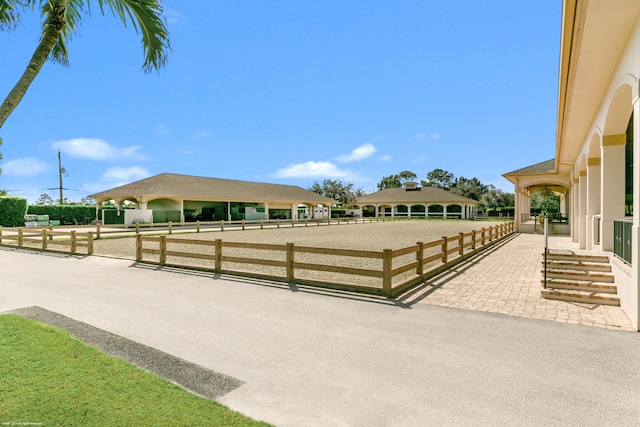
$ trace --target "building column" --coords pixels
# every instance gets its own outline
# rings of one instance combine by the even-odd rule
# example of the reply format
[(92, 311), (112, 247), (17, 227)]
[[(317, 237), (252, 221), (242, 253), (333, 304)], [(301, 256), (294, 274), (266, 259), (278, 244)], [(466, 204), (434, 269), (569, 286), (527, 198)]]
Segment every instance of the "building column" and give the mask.
[(632, 252), (631, 261), (632, 267), (631, 274), (632, 282), (635, 286), (630, 292), (632, 296), (630, 306), (635, 306), (630, 310), (624, 309), (629, 316), (633, 326), (636, 330), (640, 330), (640, 231), (640, 134), (640, 103), (637, 99), (634, 105), (633, 142), (633, 214), (632, 237)]
[(603, 251), (613, 251), (614, 245), (614, 227), (613, 223), (615, 219), (623, 219), (625, 215), (624, 209), (625, 203), (625, 156), (626, 134), (619, 135), (607, 135), (602, 138), (601, 155), (602, 162), (601, 169), (601, 206), (602, 222), (601, 245)]
[(601, 158), (589, 158), (587, 162), (587, 197), (586, 218), (587, 231), (586, 236), (587, 240), (586, 247), (589, 250), (593, 250), (596, 242), (596, 229), (597, 223), (594, 219), (594, 215), (600, 214), (600, 207), (601, 197), (600, 193), (601, 177)]
[(579, 203), (580, 199), (579, 182), (579, 178), (573, 178), (572, 204), (572, 217), (571, 234), (573, 242), (578, 242), (579, 238)]
[(580, 193), (579, 200), (579, 233), (578, 241), (580, 249), (586, 249), (586, 230), (587, 208), (587, 182), (586, 171), (580, 171), (579, 180), (579, 189)]

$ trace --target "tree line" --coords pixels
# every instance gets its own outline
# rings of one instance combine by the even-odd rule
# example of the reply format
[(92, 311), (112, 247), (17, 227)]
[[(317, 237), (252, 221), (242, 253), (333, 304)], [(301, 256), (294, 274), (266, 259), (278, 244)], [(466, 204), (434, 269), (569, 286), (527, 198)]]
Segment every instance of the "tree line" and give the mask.
[[(497, 188), (492, 184), (484, 184), (477, 178), (456, 177), (453, 173), (440, 169), (435, 169), (426, 174), (426, 179), (419, 180), (422, 187), (437, 187), (461, 196), (478, 201), (480, 210), (491, 210), (514, 209), (514, 195)], [(367, 194), (362, 187), (357, 187), (352, 183), (345, 182), (341, 180), (327, 178), (320, 182), (316, 181), (307, 189), (332, 199), (344, 207), (352, 203), (358, 198)], [(402, 188), (406, 182), (416, 182), (418, 175), (410, 171), (404, 171), (383, 177), (377, 185), (378, 190), (393, 188)]]

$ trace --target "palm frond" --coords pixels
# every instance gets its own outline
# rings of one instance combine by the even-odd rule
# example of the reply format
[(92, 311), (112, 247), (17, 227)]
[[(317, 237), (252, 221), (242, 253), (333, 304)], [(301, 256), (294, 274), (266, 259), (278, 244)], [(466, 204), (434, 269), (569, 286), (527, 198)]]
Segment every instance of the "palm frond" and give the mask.
[(0, 30), (13, 30), (21, 19), (20, 11), (34, 8), (36, 0), (0, 0)]
[(146, 72), (154, 70), (159, 70), (165, 66), (170, 49), (169, 36), (164, 15), (164, 11), (160, 0), (97, 0), (101, 11), (104, 15), (106, 5), (115, 16), (119, 17), (125, 26), (129, 23), (133, 26), (137, 33), (142, 35), (142, 43), (144, 51), (145, 59), (142, 69)]

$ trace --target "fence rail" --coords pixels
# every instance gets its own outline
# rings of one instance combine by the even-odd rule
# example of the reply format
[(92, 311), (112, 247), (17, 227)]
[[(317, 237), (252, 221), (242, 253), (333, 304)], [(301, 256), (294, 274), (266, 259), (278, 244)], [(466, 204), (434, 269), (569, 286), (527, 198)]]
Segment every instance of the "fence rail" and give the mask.
[[(206, 221), (154, 223), (77, 225), (23, 227), (27, 230), (36, 230), (43, 229), (63, 231), (74, 230), (83, 233), (92, 232), (95, 239), (99, 239), (104, 235), (126, 235), (133, 236), (138, 233), (153, 234), (165, 233), (169, 234), (178, 233), (198, 233), (202, 231), (214, 231), (278, 228), (304, 227), (313, 226), (342, 225), (404, 221), (420, 221), (436, 219), (415, 216), (409, 217), (401, 216), (393, 217), (354, 217), (315, 219), (283, 219), (270, 220)], [(508, 221), (509, 218), (488, 217), (487, 220)], [(4, 227), (4, 230), (17, 232), (17, 228)], [(447, 218), (452, 221), (460, 218)], [(443, 220), (440, 216), (437, 220)]]
[[(389, 297), (394, 296), (514, 233), (514, 224), (509, 222), (425, 243), (421, 242), (409, 247), (393, 250), (373, 251), (297, 246), (293, 243), (281, 244), (264, 244), (229, 242), (219, 239), (207, 241), (161, 236), (136, 235), (136, 262), (163, 266), (194, 269), (274, 280), (290, 283), (307, 284), (337, 289), (350, 290)], [(318, 278), (317, 272), (348, 277), (344, 280), (335, 279), (331, 276)], [(248, 271), (247, 265), (257, 265), (267, 267), (266, 271)], [(368, 278), (368, 284), (358, 284), (353, 276)], [(204, 261), (199, 263), (179, 261), (184, 259)], [(356, 262), (350, 263), (354, 259), (361, 259), (365, 265), (360, 265)], [(211, 252), (203, 253), (202, 246), (206, 246)], [(180, 250), (173, 250), (180, 244)], [(341, 262), (348, 265), (337, 265)]]
[(20, 228), (5, 231), (0, 227), (0, 245), (13, 245), (23, 248), (37, 248), (44, 251), (67, 252), (74, 254), (81, 254), (92, 255), (94, 238), (92, 232), (79, 232), (75, 230), (60, 231), (60, 230)]

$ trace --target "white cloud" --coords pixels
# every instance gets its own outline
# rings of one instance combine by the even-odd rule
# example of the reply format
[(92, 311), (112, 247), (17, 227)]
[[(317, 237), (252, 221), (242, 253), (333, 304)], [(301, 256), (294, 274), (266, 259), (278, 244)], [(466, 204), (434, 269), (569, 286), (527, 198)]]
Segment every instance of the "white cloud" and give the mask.
[(49, 166), (46, 162), (33, 157), (16, 159), (15, 159), (2, 164), (1, 166), (3, 175), (10, 176), (20, 176), (24, 177), (31, 176), (35, 176), (48, 170)]
[(433, 133), (429, 134), (425, 133), (419, 133), (415, 135), (414, 134), (414, 139), (418, 140), (431, 139), (438, 139), (442, 136), (441, 135), (440, 133)]
[(214, 135), (210, 132), (206, 130), (202, 130), (194, 134), (193, 137), (196, 138), (200, 139), (205, 138), (209, 138), (213, 136)]
[(356, 148), (348, 155), (342, 155), (337, 157), (336, 160), (342, 163), (346, 163), (363, 160), (374, 154), (377, 150), (373, 144), (369, 143), (366, 143)]
[(145, 178), (150, 176), (149, 172), (143, 168), (137, 166), (128, 168), (117, 167), (108, 169), (100, 178), (101, 181), (125, 181), (129, 182)]
[(118, 187), (151, 176), (151, 175), (146, 169), (136, 166), (127, 168), (119, 167), (109, 168), (100, 178), (98, 182), (94, 183), (87, 183), (82, 186), (82, 190), (90, 192), (95, 192), (104, 191), (105, 189)]
[(154, 129), (153, 133), (156, 135), (161, 136), (168, 135), (169, 133), (169, 129), (167, 126), (163, 125), (157, 125)]
[(291, 165), (286, 168), (280, 169), (273, 174), (275, 177), (282, 178), (297, 178), (320, 177), (325, 177), (344, 178), (352, 174), (347, 170), (342, 170), (332, 163), (330, 162), (320, 162), (308, 161), (308, 162)]
[(384, 155), (379, 158), (379, 161), (391, 161), (392, 159), (393, 158), (389, 155)]
[(144, 160), (145, 158), (139, 151), (141, 146), (133, 146), (121, 148), (116, 147), (101, 139), (91, 138), (78, 138), (56, 142), (52, 144), (52, 148), (60, 150), (72, 157), (85, 159), (106, 161), (127, 160)]
[(186, 19), (184, 15), (180, 12), (174, 9), (166, 9), (164, 14), (167, 20), (168, 25), (169, 24), (176, 24), (184, 22)]

